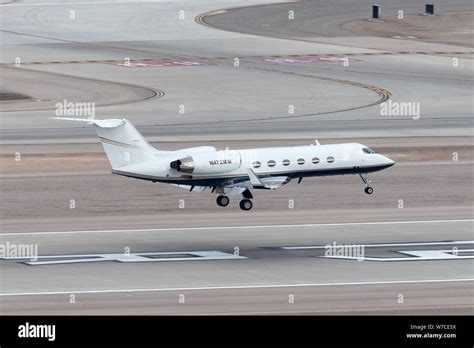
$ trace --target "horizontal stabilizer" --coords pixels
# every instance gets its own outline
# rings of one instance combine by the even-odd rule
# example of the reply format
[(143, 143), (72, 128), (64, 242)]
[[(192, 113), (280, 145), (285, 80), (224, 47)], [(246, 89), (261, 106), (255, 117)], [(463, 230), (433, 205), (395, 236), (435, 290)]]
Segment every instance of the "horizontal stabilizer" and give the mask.
[(101, 128), (114, 128), (119, 126), (125, 124), (125, 120), (121, 119), (107, 119), (103, 120), (88, 118), (89, 119), (74, 118), (56, 117), (52, 117), (53, 119), (64, 120), (70, 121), (85, 122), (90, 125), (95, 125)]

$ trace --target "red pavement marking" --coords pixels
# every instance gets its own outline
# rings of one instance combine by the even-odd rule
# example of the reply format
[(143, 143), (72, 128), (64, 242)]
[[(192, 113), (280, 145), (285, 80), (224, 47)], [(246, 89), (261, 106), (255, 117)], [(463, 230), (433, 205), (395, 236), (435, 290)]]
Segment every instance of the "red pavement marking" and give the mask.
[(156, 67), (176, 67), (181, 66), (179, 67), (188, 66), (206, 66), (211, 65), (208, 63), (193, 61), (148, 61), (144, 62), (113, 63), (116, 65), (125, 67), (130, 68)]
[(281, 64), (302, 63), (310, 63), (333, 62), (338, 62), (342, 63), (346, 61), (350, 62), (359, 60), (357, 59), (351, 58), (340, 56), (342, 57), (336, 57), (314, 56), (299, 56), (301, 57), (281, 58), (265, 58), (264, 60), (268, 62), (272, 62)]

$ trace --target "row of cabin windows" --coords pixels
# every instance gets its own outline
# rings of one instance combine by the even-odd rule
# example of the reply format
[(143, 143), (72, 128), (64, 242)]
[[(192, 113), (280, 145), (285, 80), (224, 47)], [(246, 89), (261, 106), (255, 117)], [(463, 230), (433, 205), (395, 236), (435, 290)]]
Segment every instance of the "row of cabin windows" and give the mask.
[[(276, 165), (276, 161), (272, 160), (270, 160), (266, 163), (268, 167), (273, 167)], [(261, 167), (261, 163), (260, 161), (256, 161), (252, 163), (253, 168), (259, 168)], [(332, 163), (335, 161), (334, 157), (330, 156), (326, 158), (327, 163)], [(305, 159), (301, 158), (297, 160), (297, 165), (301, 165), (305, 164)], [(282, 166), (286, 166), (290, 165), (290, 160), (286, 159), (282, 161)], [(313, 165), (314, 164), (318, 164), (320, 161), (320, 159), (316, 157), (315, 156), (312, 160)]]

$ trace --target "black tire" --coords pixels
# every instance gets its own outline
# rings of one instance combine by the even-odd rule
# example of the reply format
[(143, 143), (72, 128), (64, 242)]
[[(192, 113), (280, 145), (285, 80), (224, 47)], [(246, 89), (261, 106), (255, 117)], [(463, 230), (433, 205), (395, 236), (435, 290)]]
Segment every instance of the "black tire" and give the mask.
[(253, 205), (251, 200), (247, 199), (242, 199), (239, 204), (241, 209), (247, 211), (251, 209), (252, 209)]
[(228, 197), (223, 195), (221, 195), (217, 197), (216, 202), (219, 206), (226, 207), (228, 205), (230, 201)]
[(372, 187), (366, 187), (364, 190), (366, 194), (372, 194), (374, 190), (373, 189)]

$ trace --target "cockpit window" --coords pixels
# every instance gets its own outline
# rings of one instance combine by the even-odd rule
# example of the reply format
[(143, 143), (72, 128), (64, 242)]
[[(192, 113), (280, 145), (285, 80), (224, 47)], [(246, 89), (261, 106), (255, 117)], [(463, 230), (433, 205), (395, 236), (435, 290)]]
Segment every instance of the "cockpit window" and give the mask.
[(373, 149), (368, 148), (364, 148), (361, 150), (365, 153), (370, 154), (375, 154), (375, 151), (371, 150)]

